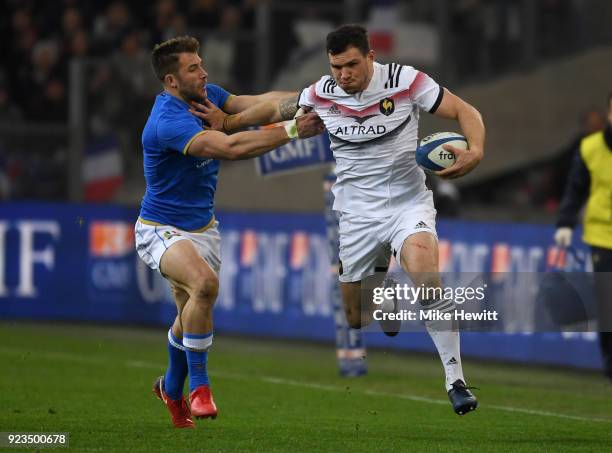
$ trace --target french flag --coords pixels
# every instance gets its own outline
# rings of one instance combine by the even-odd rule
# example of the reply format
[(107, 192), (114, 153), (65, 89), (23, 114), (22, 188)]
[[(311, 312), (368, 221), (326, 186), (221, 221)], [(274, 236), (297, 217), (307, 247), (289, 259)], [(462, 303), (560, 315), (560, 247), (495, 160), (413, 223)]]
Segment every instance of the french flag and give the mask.
[(85, 191), (85, 201), (100, 202), (111, 200), (123, 182), (123, 168), (121, 156), (121, 148), (116, 136), (110, 135), (99, 139), (89, 144), (86, 150), (83, 165), (83, 180)]

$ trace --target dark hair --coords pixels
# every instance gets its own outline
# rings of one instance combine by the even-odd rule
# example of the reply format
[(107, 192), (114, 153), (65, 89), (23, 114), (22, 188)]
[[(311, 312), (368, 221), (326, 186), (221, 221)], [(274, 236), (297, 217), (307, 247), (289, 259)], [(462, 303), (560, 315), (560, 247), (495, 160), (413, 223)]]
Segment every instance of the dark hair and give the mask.
[(189, 36), (176, 37), (155, 45), (151, 57), (153, 69), (157, 77), (163, 82), (164, 78), (167, 74), (176, 74), (178, 70), (179, 55), (182, 53), (198, 53), (200, 44), (196, 38)]
[(610, 109), (610, 104), (612, 101), (612, 92), (609, 92), (607, 100), (607, 108)]
[(363, 27), (359, 25), (344, 25), (331, 32), (327, 36), (327, 42), (326, 46), (328, 54), (335, 55), (344, 52), (351, 46), (357, 48), (365, 56), (370, 50), (368, 35), (367, 30)]

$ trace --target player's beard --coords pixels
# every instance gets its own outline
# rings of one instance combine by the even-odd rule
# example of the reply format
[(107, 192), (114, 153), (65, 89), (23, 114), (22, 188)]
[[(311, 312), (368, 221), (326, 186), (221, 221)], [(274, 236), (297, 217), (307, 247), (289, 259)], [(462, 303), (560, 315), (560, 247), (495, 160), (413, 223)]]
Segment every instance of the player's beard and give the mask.
[(178, 90), (180, 96), (187, 102), (195, 101), (196, 102), (201, 103), (206, 100), (207, 96), (201, 92), (199, 88), (193, 89), (187, 89), (182, 86)]

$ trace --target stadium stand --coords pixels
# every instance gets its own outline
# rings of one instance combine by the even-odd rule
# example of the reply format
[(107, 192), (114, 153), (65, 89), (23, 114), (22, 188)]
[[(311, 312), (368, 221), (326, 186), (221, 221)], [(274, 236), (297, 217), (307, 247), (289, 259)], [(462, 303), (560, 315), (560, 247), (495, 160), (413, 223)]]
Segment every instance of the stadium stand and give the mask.
[[(398, 59), (435, 73), (440, 81), (481, 106), (488, 119), (490, 153), (479, 172), (459, 182), (462, 189), (488, 183), (532, 164), (532, 159), (554, 161), (556, 152), (578, 132), (575, 117), (593, 105), (604, 88), (606, 71), (583, 71), (583, 67), (601, 66), (612, 60), (607, 50), (594, 48), (610, 40), (611, 3), (604, 1), (545, 0), (534, 2), (467, 0), (440, 4), (427, 1), (351, 1), (350, 15), (342, 2), (267, 2), (265, 9), (252, 0), (159, 0), (145, 5), (134, 0), (119, 0), (104, 2), (65, 0), (57, 7), (40, 0), (3, 2), (0, 21), (0, 50), (6, 57), (0, 66), (0, 121), (2, 156), (0, 163), (0, 199), (64, 199), (72, 197), (69, 167), (73, 139), (68, 126), (71, 98), (84, 96), (87, 131), (82, 144), (88, 152), (112, 141), (113, 145), (103, 160), (112, 164), (107, 171), (114, 183), (103, 182), (106, 191), (89, 191), (87, 199), (119, 201), (131, 205), (141, 197), (139, 130), (146, 116), (146, 107), (160, 88), (148, 68), (147, 55), (152, 43), (186, 32), (202, 37), (205, 63), (217, 82), (240, 94), (270, 88), (298, 89), (310, 83), (327, 65), (321, 44), (325, 31), (349, 17), (367, 24), (372, 30), (373, 45), (380, 56)], [(231, 163), (222, 173), (219, 206), (229, 208), (322, 211), (322, 194), (317, 190), (308, 193), (296, 208), (291, 191), (278, 189), (302, 186), (318, 188), (323, 171), (261, 182), (250, 163)], [(530, 107), (531, 114), (525, 118), (520, 142), (507, 125), (537, 94), (548, 97)], [(250, 183), (256, 194), (246, 207), (240, 195), (225, 182), (237, 177)], [(86, 61), (81, 93), (77, 82), (71, 82), (71, 60)], [(260, 54), (255, 42), (268, 43), (263, 63), (254, 64)], [(495, 100), (512, 91), (512, 100), (499, 109)], [(528, 202), (527, 206), (536, 216), (541, 203)], [(589, 89), (582, 93), (569, 89), (572, 83)], [(31, 182), (41, 180), (49, 182), (43, 191)], [(425, 118), (423, 134), (436, 128)], [(262, 35), (261, 24), (275, 24)], [(427, 47), (407, 44), (425, 40)], [(37, 145), (41, 140), (47, 143), (43, 151)], [(10, 126), (18, 121), (24, 128)], [(474, 199), (476, 205), (487, 200)]]

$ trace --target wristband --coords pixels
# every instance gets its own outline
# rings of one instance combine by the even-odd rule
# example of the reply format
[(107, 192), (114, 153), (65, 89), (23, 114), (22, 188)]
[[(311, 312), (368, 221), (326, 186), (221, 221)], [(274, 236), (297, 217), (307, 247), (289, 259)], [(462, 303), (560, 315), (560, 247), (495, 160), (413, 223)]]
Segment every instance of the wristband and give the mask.
[(239, 129), (240, 115), (241, 114), (234, 114), (230, 115), (226, 115), (223, 120), (223, 131), (227, 133), (230, 133), (238, 129)]
[(284, 125), (285, 130), (287, 134), (290, 139), (295, 139), (299, 137), (298, 132), (297, 124), (295, 119), (293, 119), (293, 120), (285, 122)]

